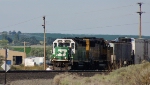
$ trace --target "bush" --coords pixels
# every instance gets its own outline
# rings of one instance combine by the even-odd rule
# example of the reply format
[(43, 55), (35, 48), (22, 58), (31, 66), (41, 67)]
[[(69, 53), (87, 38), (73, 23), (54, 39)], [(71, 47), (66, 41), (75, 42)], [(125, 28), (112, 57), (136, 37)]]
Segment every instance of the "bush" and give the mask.
[(54, 85), (149, 85), (150, 83), (150, 63), (148, 62), (144, 62), (141, 64), (131, 65), (127, 67), (123, 67), (119, 69), (115, 70), (108, 75), (104, 75), (96, 74), (95, 76), (91, 77), (81, 77), (77, 75), (73, 74), (66, 73), (64, 74), (60, 74), (54, 77), (53, 81), (54, 83)]

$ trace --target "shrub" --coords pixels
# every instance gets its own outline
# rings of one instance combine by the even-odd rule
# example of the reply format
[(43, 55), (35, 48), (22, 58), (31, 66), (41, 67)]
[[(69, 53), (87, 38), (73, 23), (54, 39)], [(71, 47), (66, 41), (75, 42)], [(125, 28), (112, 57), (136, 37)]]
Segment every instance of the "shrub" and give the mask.
[(125, 67), (123, 67), (119, 69), (115, 70), (108, 75), (103, 75), (97, 74), (92, 77), (83, 77), (73, 74), (66, 73), (64, 74), (60, 74), (54, 77), (53, 81), (54, 83), (54, 85), (109, 85), (107, 84), (112, 85), (149, 85), (150, 83), (150, 63), (148, 62), (144, 62), (141, 64), (132, 65)]

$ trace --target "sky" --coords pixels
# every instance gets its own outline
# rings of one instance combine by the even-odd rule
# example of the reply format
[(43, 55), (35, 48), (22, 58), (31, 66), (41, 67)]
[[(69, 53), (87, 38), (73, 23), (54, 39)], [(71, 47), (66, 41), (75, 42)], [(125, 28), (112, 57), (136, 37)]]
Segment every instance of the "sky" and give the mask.
[(150, 4), (150, 0), (0, 0), (0, 31), (20, 31), (23, 33), (43, 33), (44, 31), (42, 26), (43, 24), (43, 16), (45, 16), (46, 23), (45, 30), (46, 28), (46, 33), (55, 33), (76, 34), (98, 34), (119, 35), (138, 35), (139, 33), (139, 14), (135, 13), (139, 11), (139, 7), (138, 2), (143, 2), (142, 7), (142, 11), (146, 13), (142, 13), (142, 35), (149, 36), (150, 36)]

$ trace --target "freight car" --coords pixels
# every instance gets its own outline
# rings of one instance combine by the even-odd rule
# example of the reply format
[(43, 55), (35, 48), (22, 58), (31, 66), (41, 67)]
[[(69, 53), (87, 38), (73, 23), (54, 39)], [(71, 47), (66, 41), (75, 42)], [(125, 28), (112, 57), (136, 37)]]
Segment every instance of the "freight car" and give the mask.
[(110, 61), (114, 63), (112, 63), (114, 68), (114, 65), (116, 69), (117, 68), (124, 66), (130, 65), (134, 63), (134, 60), (132, 54), (132, 48), (131, 39), (124, 39), (126, 38), (120, 40), (119, 38), (119, 40), (114, 42), (115, 41), (111, 41), (109, 44), (111, 45), (109, 46), (113, 48), (112, 56), (111, 54), (111, 60), (113, 61)]
[(139, 38), (137, 39), (132, 38), (132, 52), (134, 59), (134, 64), (140, 64), (143, 60), (150, 61), (150, 39)]
[[(59, 68), (66, 67), (71, 66), (71, 69), (69, 70), (109, 70), (116, 66), (117, 63), (117, 66), (120, 62), (118, 63), (119, 60), (126, 62), (131, 61), (131, 59), (127, 59), (132, 55), (130, 55), (128, 57), (124, 56), (121, 56), (125, 54), (119, 55), (118, 55), (115, 57), (114, 57), (116, 54), (113, 53), (114, 51), (119, 53), (121, 51), (123, 51), (119, 49), (125, 49), (120, 47), (116, 47), (119, 45), (115, 45), (113, 48), (110, 43), (102, 38), (89, 37), (85, 37), (79, 38), (80, 37), (76, 37), (74, 38), (68, 38), (56, 39), (53, 43), (53, 54), (51, 57), (51, 61), (53, 65), (53, 69), (55, 70), (55, 67), (61, 67)], [(127, 46), (126, 50), (131, 47), (131, 43), (128, 43)], [(131, 54), (131, 50), (125, 52), (127, 53), (127, 54)], [(125, 42), (123, 44), (125, 48), (127, 42)], [(116, 60), (113, 59), (116, 58)], [(127, 40), (126, 38), (125, 40)], [(125, 57), (127, 58), (123, 58)], [(122, 41), (123, 42), (123, 39)], [(116, 50), (117, 48), (117, 51)]]

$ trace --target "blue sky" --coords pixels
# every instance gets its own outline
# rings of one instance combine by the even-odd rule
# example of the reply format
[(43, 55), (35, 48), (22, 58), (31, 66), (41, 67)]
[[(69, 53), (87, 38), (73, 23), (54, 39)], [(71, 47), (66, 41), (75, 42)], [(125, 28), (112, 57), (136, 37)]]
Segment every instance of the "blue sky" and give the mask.
[(136, 2), (143, 2), (142, 9), (145, 13), (142, 14), (142, 35), (150, 35), (150, 0), (0, 0), (0, 22), (1, 22), (0, 26), (0, 30), (3, 31), (12, 31), (14, 30), (19, 31), (19, 30), (23, 32), (24, 33), (43, 33), (43, 26), (42, 28), (43, 20), (42, 16), (46, 16), (46, 32), (49, 33), (57, 33), (78, 34), (109, 34), (134, 35), (138, 35), (139, 31), (139, 15), (135, 12), (139, 11), (139, 6)]

